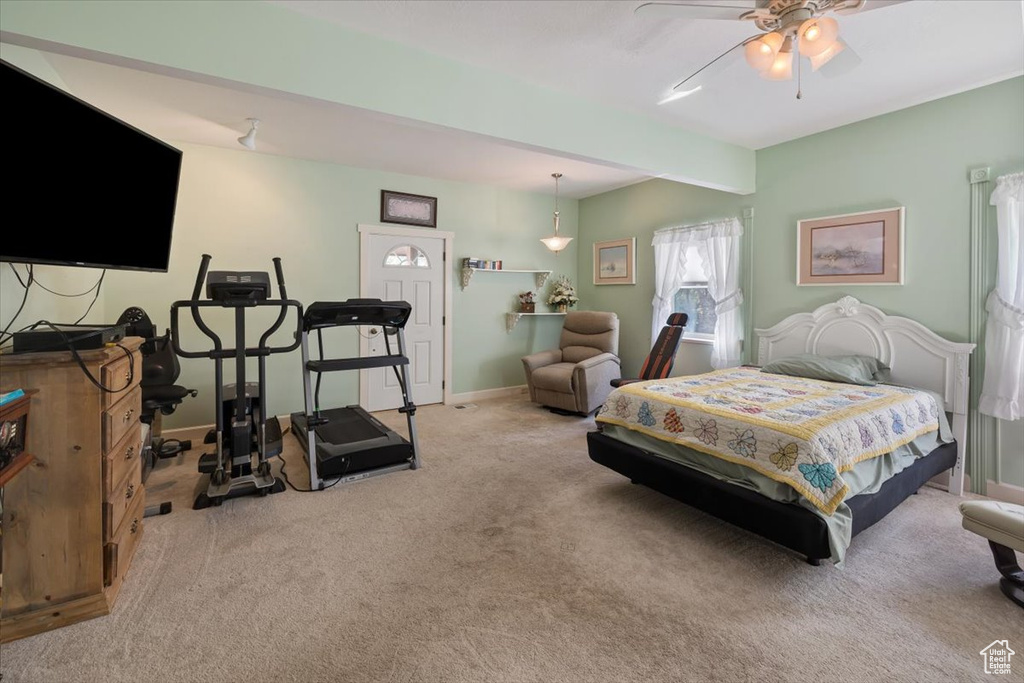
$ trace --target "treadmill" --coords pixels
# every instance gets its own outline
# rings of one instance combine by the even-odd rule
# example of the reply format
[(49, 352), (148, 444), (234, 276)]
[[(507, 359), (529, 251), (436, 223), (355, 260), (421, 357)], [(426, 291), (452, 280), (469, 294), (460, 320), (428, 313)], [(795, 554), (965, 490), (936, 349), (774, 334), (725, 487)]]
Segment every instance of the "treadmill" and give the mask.
[[(301, 341), (305, 411), (291, 414), (292, 429), (304, 449), (309, 469), (311, 490), (324, 490), (326, 480), (332, 480), (331, 485), (350, 482), (393, 472), (420, 467), (414, 416), (417, 409), (410, 396), (409, 360), (405, 353), (404, 328), (411, 313), (411, 305), (403, 301), (383, 301), (379, 299), (350, 299), (342, 302), (315, 302), (306, 309), (302, 322)], [(318, 401), (323, 373), (391, 367), (395, 373), (402, 393), (402, 405), (397, 409), (406, 415), (409, 438), (405, 438), (382, 423), (358, 405), (322, 410)], [(327, 328), (362, 326), (381, 327), (384, 333), (386, 354), (379, 356), (328, 359), (324, 357), (323, 333)], [(316, 333), (319, 356), (317, 360), (310, 360), (309, 339), (311, 331)], [(397, 339), (397, 349), (392, 350), (390, 337)], [(313, 378), (316, 373), (315, 389)]]

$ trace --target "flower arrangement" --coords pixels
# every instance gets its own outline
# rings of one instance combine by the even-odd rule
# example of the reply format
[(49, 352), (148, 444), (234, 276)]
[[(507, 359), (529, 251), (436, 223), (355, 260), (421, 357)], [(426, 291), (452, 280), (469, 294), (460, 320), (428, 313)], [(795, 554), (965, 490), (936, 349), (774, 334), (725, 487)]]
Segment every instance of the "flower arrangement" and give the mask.
[(547, 300), (548, 304), (554, 305), (561, 309), (562, 308), (575, 305), (579, 300), (575, 288), (567, 276), (561, 276), (554, 283), (552, 291)]

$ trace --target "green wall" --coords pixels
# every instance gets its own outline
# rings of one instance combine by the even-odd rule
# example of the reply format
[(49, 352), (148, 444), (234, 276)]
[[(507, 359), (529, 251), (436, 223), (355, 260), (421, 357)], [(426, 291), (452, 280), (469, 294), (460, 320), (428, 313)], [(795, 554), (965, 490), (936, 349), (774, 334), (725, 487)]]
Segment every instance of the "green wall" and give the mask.
[[(651, 346), (651, 304), (654, 294), (654, 265), (652, 241), (654, 230), (666, 227), (731, 217), (741, 218), (743, 208), (750, 205), (752, 198), (663, 180), (656, 179), (581, 200), (579, 208), (581, 238), (579, 247), (580, 309), (614, 311), (620, 319), (620, 350), (624, 376), (636, 376)], [(593, 244), (598, 241), (636, 237), (637, 285), (593, 285)], [(710, 344), (684, 340), (673, 371), (676, 375), (710, 371)]]
[[(970, 168), (987, 165), (995, 176), (1024, 169), (1024, 77), (1009, 80), (757, 151), (758, 190), (755, 198), (754, 257), (754, 325), (769, 326), (787, 315), (836, 300), (849, 293), (892, 314), (908, 316), (953, 341), (968, 341), (969, 325)], [(904, 286), (796, 287), (795, 225), (800, 219), (888, 207), (905, 206), (906, 280)], [(1024, 421), (999, 424), (1002, 445), (999, 466), (1003, 482), (1024, 486)], [(996, 453), (988, 453), (988, 473), (996, 472)], [(988, 224), (994, 229), (996, 219), (992, 210)]]
[[(142, 306), (161, 330), (168, 326), (171, 302), (189, 297), (202, 252), (213, 255), (212, 269), (272, 271), (271, 257), (282, 256), (289, 296), (305, 303), (358, 296), (359, 254), (358, 224), (379, 224), (379, 190), (390, 189), (438, 197), (438, 229), (455, 232), (453, 257), (458, 264), (465, 255), (504, 260), (506, 267), (545, 268), (577, 278), (575, 246), (556, 258), (537, 240), (550, 233), (554, 197), (473, 184), (445, 181), (212, 147), (173, 143), (185, 152), (168, 274), (110, 271), (104, 285), (105, 314), (95, 312), (87, 321), (113, 321), (127, 306)], [(532, 276), (524, 274), (478, 275), (466, 290), (459, 288), (457, 271), (453, 277), (453, 381), (455, 393), (524, 384), (521, 356), (557, 345), (560, 317), (525, 320), (510, 334), (505, 333), (504, 312), (512, 310), (516, 292), (533, 287)], [(213, 361), (182, 359), (181, 384), (201, 390), (199, 398), (187, 400), (165, 424), (170, 427), (211, 423), (213, 419)], [(282, 414), (302, 408), (299, 351), (268, 359), (270, 412)], [(358, 372), (335, 374), (326, 379), (322, 396), (327, 405), (358, 402)], [(574, 236), (577, 231), (577, 201), (561, 200), (561, 231)], [(40, 299), (32, 320), (49, 315), (60, 302), (56, 297), (34, 293)], [(358, 341), (354, 331), (335, 350), (357, 356)], [(6, 291), (0, 317), (5, 323), (13, 313)], [(201, 349), (200, 335), (191, 333), (185, 338)], [(220, 315), (226, 334), (231, 339), (229, 319)], [(145, 249), (145, 235), (140, 233), (137, 243)], [(87, 271), (93, 282), (99, 271)], [(277, 341), (287, 341), (287, 335), (278, 334)], [(59, 272), (85, 269), (53, 268)], [(267, 322), (269, 314), (254, 318)]]
[[(756, 302), (753, 317), (756, 327), (768, 326), (788, 315), (830, 302), (847, 293), (894, 314), (909, 316), (956, 342), (968, 340), (969, 197), (968, 168), (989, 165), (996, 175), (1022, 169), (1024, 160), (1024, 78), (1017, 78), (757, 151), (756, 210), (754, 236)], [(890, 207), (905, 206), (906, 280), (904, 286), (797, 287), (795, 283), (796, 256), (795, 225), (801, 219)]]
[[(583, 287), (586, 308), (616, 310), (624, 320), (623, 351), (626, 367), (633, 372), (647, 351), (653, 283), (653, 251), (649, 239), (654, 228), (740, 214), (742, 206), (751, 202), (755, 211), (746, 256), (753, 268), (753, 287), (744, 287), (755, 326), (767, 327), (796, 312), (810, 310), (850, 294), (889, 313), (911, 317), (953, 341), (968, 340), (969, 244), (969, 168), (988, 165), (995, 176), (1024, 169), (1024, 78), (1013, 79), (757, 151), (757, 193), (752, 197), (742, 197), (655, 180), (580, 201), (580, 273), (589, 278), (594, 241), (638, 236), (638, 286)], [(797, 287), (795, 281), (797, 220), (874, 209), (906, 206), (906, 282), (903, 286)], [(1024, 421), (1000, 424), (1002, 482), (1024, 486)], [(997, 471), (994, 452), (989, 454), (989, 473)], [(684, 345), (680, 360), (694, 353)], [(677, 372), (686, 372), (687, 363), (677, 362)], [(988, 224), (995, 226), (994, 210)]]

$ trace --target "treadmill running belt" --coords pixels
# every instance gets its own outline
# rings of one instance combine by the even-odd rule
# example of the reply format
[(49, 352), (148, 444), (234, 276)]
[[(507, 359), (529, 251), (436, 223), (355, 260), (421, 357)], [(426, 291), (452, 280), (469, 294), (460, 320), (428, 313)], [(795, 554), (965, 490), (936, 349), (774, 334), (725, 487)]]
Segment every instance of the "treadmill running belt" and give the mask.
[(331, 420), (326, 424), (316, 427), (316, 433), (321, 439), (332, 444), (343, 444), (364, 441), (385, 436), (385, 432), (374, 424), (364, 419), (354, 410), (347, 408), (328, 410), (323, 414)]

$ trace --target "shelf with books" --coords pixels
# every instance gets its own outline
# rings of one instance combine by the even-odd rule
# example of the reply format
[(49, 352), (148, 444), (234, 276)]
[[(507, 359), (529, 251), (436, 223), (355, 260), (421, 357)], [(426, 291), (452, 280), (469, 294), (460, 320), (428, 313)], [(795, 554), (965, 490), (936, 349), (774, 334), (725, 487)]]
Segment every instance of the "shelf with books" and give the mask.
[(502, 269), (482, 268), (463, 266), (461, 273), (461, 280), (462, 288), (465, 289), (469, 284), (474, 274), (478, 272), (495, 273), (529, 273), (534, 275), (535, 285), (539, 289), (543, 286), (552, 272), (548, 270), (518, 269)]

